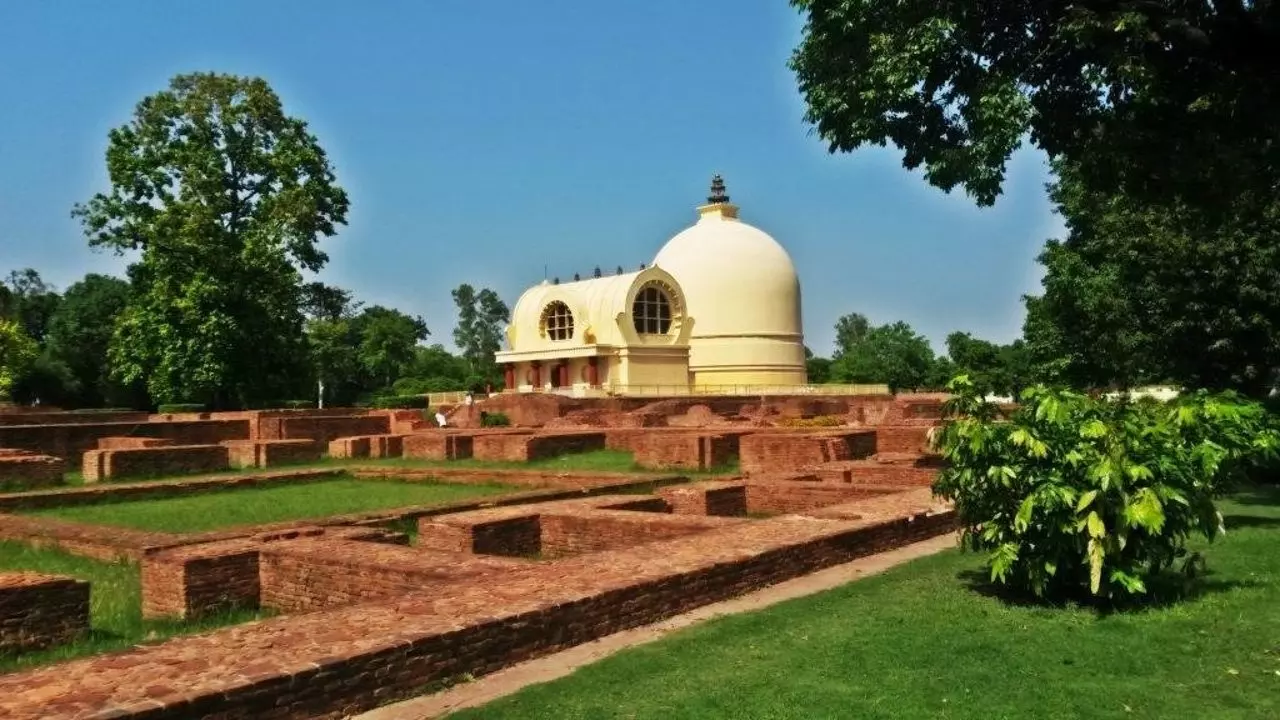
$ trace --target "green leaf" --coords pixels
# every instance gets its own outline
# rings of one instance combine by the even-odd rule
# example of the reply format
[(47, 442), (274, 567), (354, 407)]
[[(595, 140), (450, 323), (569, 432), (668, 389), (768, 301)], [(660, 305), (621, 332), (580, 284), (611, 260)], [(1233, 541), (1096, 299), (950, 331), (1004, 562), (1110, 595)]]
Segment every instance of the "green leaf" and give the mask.
[(1081, 512), (1087, 508), (1094, 500), (1098, 494), (1098, 490), (1091, 490), (1082, 494), (1076, 508), (1077, 513)]
[(1097, 539), (1101, 538), (1105, 536), (1105, 525), (1103, 521), (1096, 511), (1091, 511), (1086, 519), (1088, 530), (1091, 537)]
[(1090, 590), (1092, 594), (1097, 595), (1100, 589), (1105, 552), (1101, 543), (1096, 539), (1090, 539), (1087, 551), (1090, 573)]
[(1026, 530), (1029, 525), (1034, 509), (1034, 505), (1035, 495), (1028, 495), (1021, 504), (1015, 518), (1014, 525), (1017, 531), (1022, 532)]
[(1080, 429), (1080, 436), (1086, 438), (1100, 438), (1108, 435), (1108, 430), (1105, 424), (1097, 419), (1091, 419), (1082, 425)]

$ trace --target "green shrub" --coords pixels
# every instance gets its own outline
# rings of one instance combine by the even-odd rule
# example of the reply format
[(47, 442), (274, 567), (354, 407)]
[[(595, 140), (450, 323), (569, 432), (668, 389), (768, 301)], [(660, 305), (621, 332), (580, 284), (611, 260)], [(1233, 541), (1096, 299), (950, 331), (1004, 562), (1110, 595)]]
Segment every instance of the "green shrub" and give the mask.
[(382, 409), (419, 409), (426, 408), (428, 403), (428, 398), (424, 395), (391, 395), (372, 398), (371, 407)]
[(1184, 572), (1194, 572), (1198, 557), (1188, 555), (1184, 543), (1194, 533), (1213, 539), (1223, 528), (1213, 500), (1260, 463), (1274, 457), (1280, 441), (1261, 406), (1230, 395), (1191, 394), (1171, 403), (1110, 401), (1038, 386), (1023, 392), (1021, 405), (1006, 414), (982, 400), (963, 375), (948, 387), (956, 396), (946, 405), (947, 420), (934, 439), (948, 463), (934, 484), (936, 494), (955, 502), (966, 548), (987, 553), (992, 582), (1052, 599), (1079, 595), (1121, 599), (1147, 594), (1149, 580), (1181, 561)]
[(414, 395), (443, 392), (460, 391), (464, 389), (463, 383), (456, 379), (440, 377), (411, 378), (400, 378), (393, 383), (392, 390), (395, 395)]
[(283, 403), (283, 407), (286, 409), (312, 409), (316, 408), (316, 402), (311, 400), (288, 400)]
[(506, 427), (511, 425), (510, 419), (505, 413), (499, 412), (490, 413), (482, 412), (481, 419), (481, 427)]
[(157, 406), (157, 413), (162, 414), (170, 414), (195, 413), (204, 412), (205, 408), (204, 404), (190, 403), (168, 403)]

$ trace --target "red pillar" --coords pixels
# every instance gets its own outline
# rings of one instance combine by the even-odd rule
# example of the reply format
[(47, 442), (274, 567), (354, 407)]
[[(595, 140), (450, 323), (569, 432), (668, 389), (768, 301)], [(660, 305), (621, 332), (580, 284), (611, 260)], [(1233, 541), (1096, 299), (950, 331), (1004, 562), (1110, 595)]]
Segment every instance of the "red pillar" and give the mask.
[(558, 368), (559, 378), (558, 386), (563, 387), (570, 387), (569, 374), (569, 366), (567, 361), (563, 361)]
[(513, 364), (507, 364), (504, 368), (504, 385), (505, 389), (510, 390), (516, 389), (515, 374), (515, 368)]
[(592, 387), (599, 387), (599, 368), (598, 357), (593, 356), (588, 358), (588, 384)]
[(534, 390), (540, 390), (542, 385), (540, 369), (541, 365), (541, 361), (534, 361), (531, 363), (532, 383)]

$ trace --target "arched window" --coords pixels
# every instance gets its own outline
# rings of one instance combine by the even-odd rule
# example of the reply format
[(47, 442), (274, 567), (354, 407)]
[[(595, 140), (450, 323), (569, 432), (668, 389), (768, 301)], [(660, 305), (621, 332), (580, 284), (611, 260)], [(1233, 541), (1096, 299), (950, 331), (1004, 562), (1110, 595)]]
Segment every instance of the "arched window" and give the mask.
[(543, 334), (553, 341), (561, 341), (568, 340), (573, 336), (574, 328), (574, 319), (569, 307), (563, 301), (553, 301), (544, 308), (541, 319), (541, 327)]
[(657, 285), (648, 285), (640, 290), (633, 303), (633, 321), (636, 331), (641, 334), (659, 335), (669, 333), (672, 321), (672, 302), (667, 292)]

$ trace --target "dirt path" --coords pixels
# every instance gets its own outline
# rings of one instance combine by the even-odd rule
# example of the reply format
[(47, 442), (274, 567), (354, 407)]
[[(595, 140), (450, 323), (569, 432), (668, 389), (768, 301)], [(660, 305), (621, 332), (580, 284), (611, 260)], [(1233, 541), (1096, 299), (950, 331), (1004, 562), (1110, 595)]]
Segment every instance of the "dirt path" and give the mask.
[(564, 651), (519, 664), (441, 692), (404, 701), (355, 716), (355, 720), (423, 720), (440, 717), (457, 710), (481, 705), (531, 685), (551, 681), (567, 675), (579, 668), (627, 648), (652, 642), (672, 632), (724, 615), (761, 609), (783, 601), (820, 592), (888, 569), (913, 559), (933, 554), (956, 545), (955, 536), (948, 534), (830, 568), (726, 601), (706, 606), (651, 625), (617, 633)]

